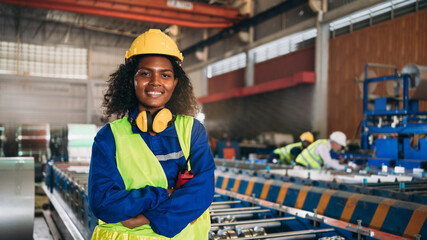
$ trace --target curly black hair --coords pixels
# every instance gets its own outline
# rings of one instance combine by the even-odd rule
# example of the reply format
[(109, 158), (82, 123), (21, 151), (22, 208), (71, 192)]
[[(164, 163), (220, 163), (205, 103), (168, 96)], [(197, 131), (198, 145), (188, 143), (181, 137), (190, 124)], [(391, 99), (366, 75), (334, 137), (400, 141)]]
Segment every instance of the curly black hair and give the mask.
[[(136, 96), (133, 81), (134, 76), (136, 72), (139, 63), (142, 58), (151, 55), (138, 55), (130, 58), (125, 64), (121, 64), (116, 72), (112, 73), (108, 81), (107, 80), (108, 88), (104, 96), (103, 108), (105, 108), (104, 113), (104, 121), (115, 114), (120, 119), (134, 110), (138, 104), (138, 100)], [(174, 115), (187, 115), (195, 117), (195, 115), (199, 112), (200, 107), (195, 98), (191, 82), (182, 68), (173, 57), (162, 55), (161, 56), (167, 57), (172, 64), (175, 78), (177, 78), (178, 82), (170, 99), (166, 106)]]

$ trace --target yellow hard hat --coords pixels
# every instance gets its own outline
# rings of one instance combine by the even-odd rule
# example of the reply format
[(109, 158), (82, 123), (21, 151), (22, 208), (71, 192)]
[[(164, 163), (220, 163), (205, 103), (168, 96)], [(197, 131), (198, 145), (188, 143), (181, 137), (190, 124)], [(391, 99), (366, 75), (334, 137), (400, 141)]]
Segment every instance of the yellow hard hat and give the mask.
[(167, 35), (158, 29), (151, 29), (136, 38), (131, 45), (125, 56), (126, 61), (131, 57), (136, 55), (145, 54), (160, 54), (175, 57), (178, 62), (182, 64), (183, 58), (182, 54), (180, 51), (174, 40), (173, 40)]
[(300, 140), (302, 141), (306, 141), (312, 143), (314, 141), (314, 137), (312, 133), (310, 132), (305, 132), (300, 135)]

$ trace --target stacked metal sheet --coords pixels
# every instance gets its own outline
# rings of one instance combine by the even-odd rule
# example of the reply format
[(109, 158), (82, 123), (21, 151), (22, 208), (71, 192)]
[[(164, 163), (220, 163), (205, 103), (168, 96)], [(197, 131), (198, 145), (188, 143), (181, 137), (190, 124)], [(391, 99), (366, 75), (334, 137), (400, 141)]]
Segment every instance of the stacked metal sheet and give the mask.
[(68, 124), (68, 161), (72, 163), (81, 163), (85, 164), (90, 162), (92, 145), (95, 136), (97, 132), (97, 127), (93, 124)]

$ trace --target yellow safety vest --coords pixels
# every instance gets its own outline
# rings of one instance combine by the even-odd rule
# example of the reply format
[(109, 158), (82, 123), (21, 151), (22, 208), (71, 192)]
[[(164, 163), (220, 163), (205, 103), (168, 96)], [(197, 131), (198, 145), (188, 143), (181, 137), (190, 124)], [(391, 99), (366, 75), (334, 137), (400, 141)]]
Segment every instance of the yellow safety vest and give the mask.
[[(110, 125), (115, 139), (116, 149), (116, 155), (117, 167), (124, 181), (127, 190), (142, 188), (148, 185), (158, 187), (168, 188), (168, 184), (166, 176), (160, 163), (139, 134), (133, 134), (131, 126), (126, 116), (125, 118), (114, 121)], [(150, 225), (145, 225), (131, 229), (127, 228), (120, 223), (105, 223), (100, 220), (100, 224), (95, 229), (92, 236), (92, 240), (103, 240), (107, 239), (114, 240), (164, 240), (171, 239), (154, 232)], [(209, 208), (194, 222), (189, 224), (178, 234), (172, 239), (185, 240), (197, 240), (208, 239), (208, 235), (210, 228), (210, 221)], [(175, 121), (175, 125), (180, 145), (186, 160), (189, 156), (190, 152), (192, 126), (194, 119), (188, 116), (178, 115)]]
[(295, 161), (296, 156), (294, 156), (291, 152), (292, 149), (296, 147), (300, 147), (298, 148), (302, 149), (302, 143), (300, 142), (295, 143), (289, 144), (283, 147), (275, 149), (273, 152), (278, 155), (279, 155), (281, 163), (282, 164), (287, 164), (287, 165), (291, 164), (294, 159)]
[(320, 155), (315, 154), (315, 149), (321, 144), (327, 144), (328, 139), (321, 139), (316, 141), (310, 145), (300, 153), (296, 159), (296, 163), (298, 163), (304, 166), (314, 169), (320, 168), (323, 164), (323, 160)]

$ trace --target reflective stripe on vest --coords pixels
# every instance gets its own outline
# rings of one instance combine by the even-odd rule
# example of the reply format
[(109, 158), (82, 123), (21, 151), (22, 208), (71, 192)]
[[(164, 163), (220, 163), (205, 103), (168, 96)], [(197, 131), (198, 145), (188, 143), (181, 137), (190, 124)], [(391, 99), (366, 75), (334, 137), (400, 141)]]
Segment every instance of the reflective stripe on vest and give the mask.
[[(139, 134), (133, 134), (131, 125), (126, 117), (115, 121), (110, 124), (115, 139), (116, 149), (116, 157), (117, 167), (125, 184), (127, 190), (133, 189), (142, 188), (148, 185), (158, 187), (168, 188), (167, 179), (162, 167), (158, 160)], [(145, 225), (131, 229), (124, 227), (121, 223), (109, 224), (101, 222), (95, 229), (92, 236), (92, 240), (110, 239), (119, 240), (165, 240), (170, 238), (157, 234), (153, 231), (150, 225)], [(209, 208), (193, 223), (191, 223), (172, 239), (191, 240), (208, 239), (208, 234), (210, 227), (210, 223)], [(191, 134), (194, 118), (187, 116), (178, 115), (174, 123), (181, 148), (186, 160), (190, 153), (191, 141)]]
[(303, 150), (301, 154), (300, 153), (296, 159), (296, 162), (304, 166), (315, 169), (319, 168), (322, 166), (323, 162), (320, 155), (315, 154), (315, 151), (317, 147), (321, 144), (327, 144), (328, 139), (321, 139), (316, 141)]
[(291, 164), (292, 160), (296, 159), (295, 158), (295, 157), (292, 153), (291, 155), (291, 150), (296, 147), (298, 147), (302, 149), (302, 143), (300, 142), (296, 142), (298, 143), (292, 143), (280, 148), (278, 148), (273, 151), (274, 153), (279, 155), (281, 162), (281, 164)]

